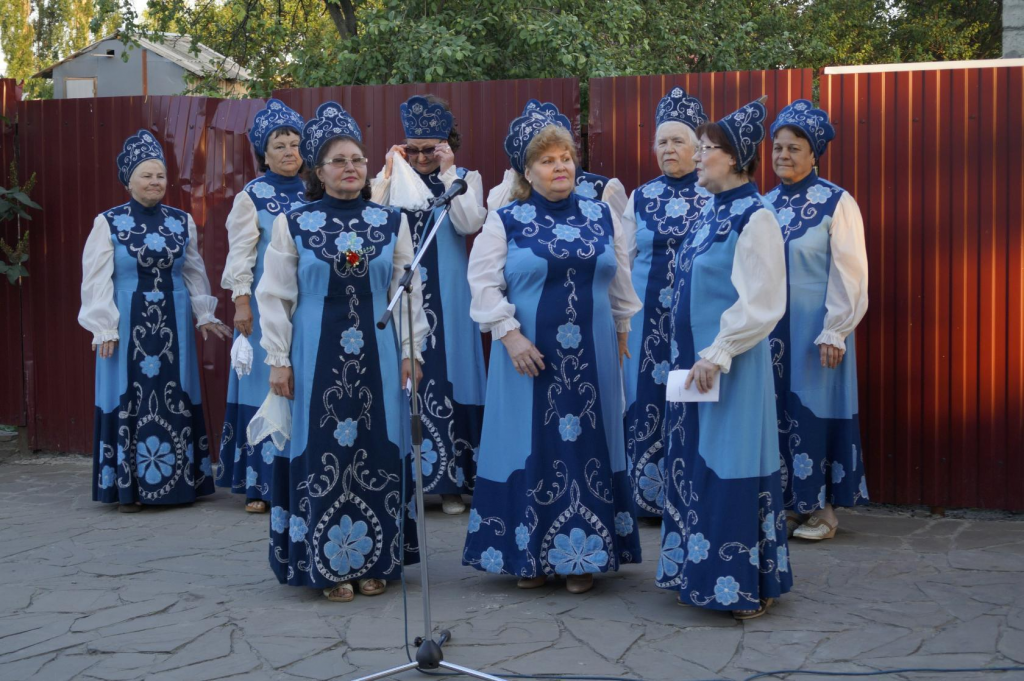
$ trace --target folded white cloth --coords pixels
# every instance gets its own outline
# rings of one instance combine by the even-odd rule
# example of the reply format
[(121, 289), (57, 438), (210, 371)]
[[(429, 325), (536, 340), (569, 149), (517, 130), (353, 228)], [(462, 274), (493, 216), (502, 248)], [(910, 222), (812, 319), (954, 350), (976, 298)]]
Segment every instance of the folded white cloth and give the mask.
[(279, 451), (284, 451), (285, 445), (290, 436), (292, 418), (290, 400), (271, 391), (247, 427), (248, 442), (257, 443), (269, 437)]
[(239, 334), (233, 343), (230, 354), (231, 364), (239, 379), (247, 375), (251, 372), (254, 358), (253, 348), (244, 335)]
[(418, 174), (414, 171), (406, 160), (396, 153), (394, 157), (390, 182), (390, 192), (389, 205), (406, 210), (423, 210), (433, 195)]

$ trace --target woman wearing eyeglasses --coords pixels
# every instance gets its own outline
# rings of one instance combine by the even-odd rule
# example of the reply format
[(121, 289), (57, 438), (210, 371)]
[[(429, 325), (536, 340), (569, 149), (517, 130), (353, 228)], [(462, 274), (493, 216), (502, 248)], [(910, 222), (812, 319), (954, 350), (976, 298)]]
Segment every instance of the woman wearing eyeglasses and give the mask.
[(764, 137), (765, 107), (758, 100), (714, 123), (702, 124), (697, 131), (701, 144), (694, 156), (699, 184), (712, 194), (678, 256), (671, 315), (670, 358), (673, 368), (690, 370), (684, 385), (704, 394), (720, 382), (718, 402), (668, 402), (666, 413), (666, 493), (657, 586), (678, 592), (678, 603), (731, 612), (737, 620), (762, 616), (777, 597), (790, 590), (792, 584), (784, 519), (772, 367), (768, 336), (785, 311), (785, 259), (782, 239), (772, 205), (759, 195), (751, 177), (759, 162), (757, 148)]
[[(449, 212), (419, 266), (424, 294), (424, 309), (429, 325), (428, 335), (420, 338), (424, 360), (424, 380), (418, 386), (424, 432), (422, 467), (424, 492), (442, 495), (442, 510), (448, 514), (462, 514), (466, 508), (461, 495), (473, 493), (476, 475), (476, 454), (480, 441), (486, 378), (479, 326), (469, 316), (471, 296), (467, 279), (468, 250), (466, 238), (479, 232), (485, 218), (481, 174), (456, 166), (455, 157), (461, 139), (453, 116), (445, 102), (433, 96), (414, 96), (400, 106), (406, 141), (388, 151), (385, 166), (373, 183), (374, 200), (386, 205), (401, 207), (408, 221), (415, 250), (428, 233), (443, 209), (427, 210), (413, 204), (412, 197), (438, 196), (448, 189), (456, 178), (463, 178), (468, 184), (467, 192), (453, 200)], [(395, 172), (395, 164), (408, 164), (414, 172)]]
[(710, 193), (698, 185), (693, 156), (698, 144), (695, 129), (708, 120), (699, 101), (677, 86), (660, 101), (656, 111), (654, 151), (663, 174), (641, 186), (630, 197), (623, 218), (623, 229), (632, 262), (632, 282), (645, 307), (633, 318), (629, 341), (629, 355), (624, 364), (627, 404), (625, 423), (626, 453), (639, 517), (660, 519), (664, 505), (665, 487), (663, 414), (665, 409), (666, 387), (670, 364), (669, 339), (669, 311), (676, 274), (675, 259)]
[(248, 375), (238, 377), (234, 371), (229, 372), (227, 405), (220, 447), (221, 464), (216, 485), (230, 488), (233, 493), (245, 495), (247, 513), (264, 513), (271, 498), (270, 489), (274, 449), (271, 441), (249, 442), (246, 433), (247, 426), (266, 397), (269, 389), (269, 367), (265, 364), (266, 355), (260, 345), (259, 308), (251, 296), (264, 270), (263, 257), (270, 242), (273, 221), (275, 217), (303, 203), (302, 157), (299, 150), (300, 134), (304, 122), (300, 115), (278, 100), (272, 98), (255, 117), (249, 135), (262, 175), (248, 183), (236, 197), (226, 221), (229, 249), (221, 284), (231, 293), (235, 308), (235, 335), (246, 335), (253, 348), (252, 370)]
[(806, 100), (798, 100), (783, 109), (770, 129), (773, 140), (772, 167), (782, 183), (767, 195), (777, 211), (786, 250), (789, 295), (786, 315), (773, 332), (771, 339), (779, 420), (779, 443), (786, 466), (785, 499), (788, 532), (797, 538), (814, 541), (834, 538), (839, 523), (832, 507), (865, 504), (868, 500), (859, 427), (854, 330), (867, 311), (868, 266), (861, 212), (852, 196), (839, 187), (818, 177), (814, 167), (836, 133), (826, 113)]
[[(265, 270), (256, 291), (272, 393), (291, 399), (291, 431), (286, 455), (273, 458), (270, 563), (280, 583), (321, 589), (329, 601), (350, 602), (356, 589), (367, 597), (385, 592), (386, 580), (399, 578), (403, 563), (417, 562), (415, 534), (409, 504), (412, 498), (411, 470), (406, 458), (410, 448), (404, 387), (421, 354), (399, 340), (394, 325), (378, 331), (376, 324), (413, 254), (407, 222), (402, 213), (368, 202), (367, 161), (358, 124), (338, 103), (323, 103), (302, 130), (301, 149), (305, 163), (312, 169), (304, 192), (309, 203), (275, 219), (272, 238), (265, 257)], [(414, 278), (412, 299), (417, 337), (426, 332), (419, 279)]]

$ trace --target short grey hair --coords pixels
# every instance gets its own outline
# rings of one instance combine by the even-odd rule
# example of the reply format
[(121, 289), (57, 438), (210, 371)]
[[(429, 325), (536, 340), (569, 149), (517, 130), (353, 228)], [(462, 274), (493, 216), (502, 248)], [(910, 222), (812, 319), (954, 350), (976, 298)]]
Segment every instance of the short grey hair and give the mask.
[(693, 129), (688, 125), (679, 121), (665, 121), (656, 128), (654, 139), (652, 143), (652, 147), (656, 152), (657, 148), (657, 144), (658, 134), (662, 127), (671, 123), (677, 123), (683, 127), (685, 131), (683, 134), (688, 140), (692, 147), (696, 150), (699, 144), (699, 139)]

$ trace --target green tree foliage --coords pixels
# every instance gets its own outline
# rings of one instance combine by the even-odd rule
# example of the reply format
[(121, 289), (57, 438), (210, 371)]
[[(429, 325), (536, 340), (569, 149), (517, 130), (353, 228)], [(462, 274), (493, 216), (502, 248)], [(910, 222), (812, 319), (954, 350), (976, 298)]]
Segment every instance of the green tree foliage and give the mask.
[(0, 43), (7, 66), (6, 77), (22, 80), (36, 71), (36, 59), (33, 49), (35, 34), (30, 20), (31, 4), (30, 0), (0, 0)]
[(151, 3), (144, 30), (171, 30), (193, 34), (197, 40), (231, 57), (255, 73), (255, 94), (265, 94), (276, 87), (520, 78), (571, 77), (820, 66), (828, 65), (998, 57), (1001, 43), (1001, 0), (963, 0), (955, 3), (926, 0), (572, 0), (334, 0), (173, 0)]

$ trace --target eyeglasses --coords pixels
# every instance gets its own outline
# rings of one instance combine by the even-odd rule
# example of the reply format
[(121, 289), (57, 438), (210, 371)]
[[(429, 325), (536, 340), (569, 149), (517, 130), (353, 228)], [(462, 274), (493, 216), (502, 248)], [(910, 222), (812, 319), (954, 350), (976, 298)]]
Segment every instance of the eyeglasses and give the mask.
[(707, 155), (711, 151), (716, 149), (720, 149), (723, 147), (720, 145), (702, 145), (698, 148), (701, 155)]
[(321, 166), (329, 166), (340, 169), (345, 167), (351, 163), (353, 167), (365, 167), (369, 161), (363, 157), (354, 157), (350, 159), (345, 157), (335, 157), (335, 158), (324, 160), (321, 164)]
[(408, 156), (421, 155), (428, 158), (434, 155), (437, 147), (433, 146), (424, 148), (418, 148), (406, 146), (405, 151)]

